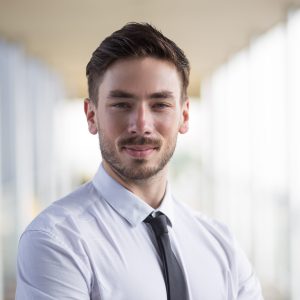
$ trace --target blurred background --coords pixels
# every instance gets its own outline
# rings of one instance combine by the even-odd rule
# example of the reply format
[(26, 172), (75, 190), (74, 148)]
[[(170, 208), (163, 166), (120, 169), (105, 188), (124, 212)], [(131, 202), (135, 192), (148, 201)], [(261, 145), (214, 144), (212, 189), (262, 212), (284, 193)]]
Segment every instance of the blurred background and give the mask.
[(28, 223), (49, 204), (92, 177), (100, 162), (97, 137), (88, 134), (83, 109), (83, 100), (87, 95), (85, 67), (93, 51), (106, 36), (130, 21), (142, 21), (152, 23), (182, 48), (189, 58), (192, 66), (189, 94), (191, 98), (191, 124), (189, 133), (179, 137), (178, 146), (171, 167), (171, 181), (175, 195), (195, 208), (229, 225), (249, 257), (261, 281), (265, 299), (278, 300), (296, 300), (300, 298), (300, 60), (300, 0), (229, 0), (225, 1), (207, 0), (130, 0), (105, 2), (100, 0), (22, 1), (0, 0), (0, 269), (0, 300), (14, 300), (16, 258), (18, 239)]

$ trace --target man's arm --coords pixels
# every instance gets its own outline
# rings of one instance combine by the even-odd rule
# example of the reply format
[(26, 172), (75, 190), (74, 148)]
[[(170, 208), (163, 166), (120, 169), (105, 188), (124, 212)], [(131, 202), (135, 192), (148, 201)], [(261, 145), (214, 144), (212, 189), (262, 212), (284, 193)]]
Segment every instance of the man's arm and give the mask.
[(238, 288), (238, 293), (237, 300), (263, 300), (263, 298), (260, 283), (249, 261), (244, 252), (240, 247), (237, 242), (235, 242), (236, 246), (235, 248), (237, 261), (236, 264), (237, 264)]
[(17, 281), (16, 300), (61, 300), (68, 299), (89, 300), (90, 278), (90, 272), (85, 266), (80, 258), (76, 255), (65, 245), (54, 236), (46, 232), (40, 231), (27, 231), (22, 235), (19, 244), (17, 267)]

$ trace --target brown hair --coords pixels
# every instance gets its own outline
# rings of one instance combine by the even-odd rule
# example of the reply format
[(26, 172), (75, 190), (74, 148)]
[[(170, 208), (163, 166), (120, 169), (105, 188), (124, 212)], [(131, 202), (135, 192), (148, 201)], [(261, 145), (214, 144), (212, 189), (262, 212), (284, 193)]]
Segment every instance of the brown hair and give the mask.
[(97, 49), (93, 53), (91, 58), (86, 68), (86, 74), (88, 82), (88, 87), (89, 97), (97, 106), (98, 98), (98, 89), (102, 77), (111, 64), (120, 59), (144, 57), (148, 56), (170, 61), (175, 65), (182, 79), (182, 98), (186, 100), (189, 80), (190, 67), (189, 62), (184, 53), (175, 43), (166, 37), (159, 31), (151, 25), (147, 23), (137, 23), (133, 22), (127, 24), (122, 28), (104, 39)]

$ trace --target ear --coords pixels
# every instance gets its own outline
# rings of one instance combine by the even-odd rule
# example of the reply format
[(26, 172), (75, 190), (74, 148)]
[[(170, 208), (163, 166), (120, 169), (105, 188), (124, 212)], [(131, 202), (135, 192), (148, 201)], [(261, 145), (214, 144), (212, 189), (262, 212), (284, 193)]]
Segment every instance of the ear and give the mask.
[(88, 127), (90, 133), (95, 135), (98, 131), (97, 126), (96, 113), (96, 109), (95, 105), (93, 101), (87, 98), (84, 101), (84, 111), (87, 119)]
[(183, 134), (187, 132), (189, 127), (189, 99), (186, 99), (182, 105), (181, 112), (181, 121), (179, 129), (179, 133)]

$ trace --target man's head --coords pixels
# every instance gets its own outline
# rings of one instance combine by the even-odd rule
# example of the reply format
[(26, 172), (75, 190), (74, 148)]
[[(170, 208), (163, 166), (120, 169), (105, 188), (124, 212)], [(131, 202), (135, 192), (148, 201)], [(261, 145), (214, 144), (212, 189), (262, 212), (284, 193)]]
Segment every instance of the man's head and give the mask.
[(187, 99), (187, 89), (189, 81), (189, 75), (190, 69), (189, 62), (182, 50), (173, 42), (152, 26), (146, 23), (128, 23), (124, 27), (107, 37), (94, 52), (86, 68), (86, 73), (88, 81), (88, 87), (89, 97), (97, 106), (98, 98), (98, 89), (104, 74), (111, 65), (118, 60), (132, 58), (137, 58), (150, 57), (157, 58), (168, 61), (175, 65), (176, 68), (180, 75), (182, 83), (182, 100)]
[(149, 25), (131, 23), (107, 38), (94, 53), (92, 58), (87, 67), (90, 98), (85, 100), (85, 112), (87, 117), (90, 133), (99, 135), (100, 147), (104, 165), (108, 171), (127, 181), (145, 180), (154, 176), (165, 168), (175, 149), (178, 133), (184, 133), (188, 130), (189, 104), (186, 93), (189, 69), (188, 62), (183, 53), (175, 44)]

